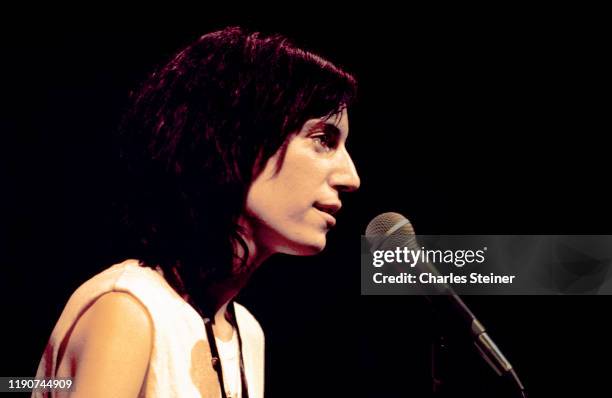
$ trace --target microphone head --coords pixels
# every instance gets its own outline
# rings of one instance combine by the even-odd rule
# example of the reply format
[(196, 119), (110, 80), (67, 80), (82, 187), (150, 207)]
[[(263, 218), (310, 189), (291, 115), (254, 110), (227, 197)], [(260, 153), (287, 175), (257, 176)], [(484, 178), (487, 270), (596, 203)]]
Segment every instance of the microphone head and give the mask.
[(393, 212), (387, 212), (379, 215), (370, 221), (366, 229), (365, 234), (368, 238), (371, 244), (371, 250), (385, 250), (392, 249), (396, 247), (406, 246), (410, 248), (414, 248), (418, 246), (416, 241), (415, 234), (413, 227), (409, 220), (401, 214)]

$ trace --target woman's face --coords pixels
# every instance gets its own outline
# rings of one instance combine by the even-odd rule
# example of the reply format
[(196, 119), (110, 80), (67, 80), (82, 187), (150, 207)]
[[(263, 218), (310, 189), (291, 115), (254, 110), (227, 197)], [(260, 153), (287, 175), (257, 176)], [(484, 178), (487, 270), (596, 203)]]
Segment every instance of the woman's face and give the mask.
[(268, 160), (263, 170), (253, 182), (247, 195), (245, 220), (253, 242), (258, 249), (271, 253), (281, 253), (299, 255), (316, 254), (324, 248), (326, 243), (326, 234), (335, 224), (334, 214), (342, 207), (339, 197), (340, 191), (353, 191), (359, 187), (360, 181), (354, 165), (345, 145), (349, 129), (347, 112), (344, 110), (328, 119), (310, 119), (303, 126), (300, 132), (288, 137), (285, 155), (278, 172), (276, 165), (282, 155), (281, 149)]

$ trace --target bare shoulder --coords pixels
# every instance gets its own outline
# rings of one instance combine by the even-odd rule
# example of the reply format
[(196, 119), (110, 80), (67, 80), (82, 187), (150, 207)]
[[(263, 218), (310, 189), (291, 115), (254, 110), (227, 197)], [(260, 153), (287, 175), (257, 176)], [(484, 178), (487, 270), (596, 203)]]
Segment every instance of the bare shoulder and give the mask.
[(141, 302), (129, 293), (116, 291), (107, 293), (98, 298), (85, 312), (79, 319), (73, 333), (73, 337), (88, 337), (79, 342), (87, 341), (92, 337), (92, 333), (97, 334), (107, 334), (107, 337), (117, 336), (120, 333), (125, 333), (122, 337), (135, 338), (140, 341), (147, 334), (152, 335), (152, 323), (147, 310)]
[(59, 369), (64, 369), (75, 378), (75, 397), (109, 397), (137, 397), (141, 388), (149, 365), (153, 335), (153, 326), (148, 312), (141, 302), (129, 293), (119, 292), (109, 292), (97, 299), (82, 315), (67, 338), (65, 354)]

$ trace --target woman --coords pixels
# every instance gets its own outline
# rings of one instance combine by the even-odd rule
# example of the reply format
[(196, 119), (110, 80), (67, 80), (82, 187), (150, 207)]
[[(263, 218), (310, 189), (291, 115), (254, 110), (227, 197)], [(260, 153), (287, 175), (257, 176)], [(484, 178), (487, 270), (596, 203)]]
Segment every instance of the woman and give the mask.
[(341, 208), (340, 193), (357, 189), (360, 180), (345, 146), (348, 134), (347, 108), (355, 96), (355, 78), (322, 58), (293, 46), (284, 37), (250, 34), (236, 27), (204, 35), (179, 53), (149, 79), (133, 97), (133, 105), (122, 123), (123, 155), (131, 178), (122, 193), (125, 204), (125, 220), (135, 259), (111, 267), (83, 284), (71, 297), (53, 331), (38, 369), (37, 377), (74, 377), (73, 396), (82, 397), (248, 397), (263, 397), (263, 332), (251, 314), (233, 300), (260, 264), (274, 254), (313, 255), (325, 248), (327, 231), (335, 225), (334, 214)]

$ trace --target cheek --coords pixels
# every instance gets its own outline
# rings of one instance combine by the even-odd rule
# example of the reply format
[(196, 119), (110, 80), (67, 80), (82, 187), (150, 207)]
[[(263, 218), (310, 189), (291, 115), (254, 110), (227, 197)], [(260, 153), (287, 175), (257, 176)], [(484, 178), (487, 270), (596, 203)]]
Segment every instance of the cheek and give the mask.
[(302, 221), (312, 207), (313, 203), (318, 199), (317, 195), (325, 181), (325, 162), (313, 158), (306, 141), (296, 140), (290, 144), (279, 172), (275, 174), (276, 158), (270, 159), (262, 172), (252, 185), (247, 198), (247, 211), (253, 216), (269, 224), (278, 224), (282, 222)]
[(293, 196), (314, 195), (321, 187), (325, 182), (325, 177), (328, 166), (326, 160), (313, 158), (309, 151), (301, 148), (295, 149), (292, 153), (288, 153), (284, 163), (276, 179), (276, 188), (279, 191), (284, 191)]
[(248, 213), (253, 217), (267, 224), (275, 224), (281, 222), (288, 217), (294, 212), (297, 201), (291, 192), (295, 192), (295, 187), (290, 184), (279, 179), (278, 175), (271, 178), (263, 178), (252, 185), (248, 195), (246, 205)]
[(278, 205), (289, 206), (293, 203), (299, 206), (310, 199), (315, 193), (318, 188), (317, 182), (321, 179), (317, 177), (320, 173), (312, 168), (312, 161), (305, 157), (292, 157), (290, 160), (288, 156), (279, 173), (269, 178), (264, 180), (260, 186), (262, 196), (267, 196)]
[(304, 187), (294, 182), (275, 180), (274, 179), (254, 186), (247, 198), (247, 210), (251, 217), (262, 227), (271, 228), (282, 235), (292, 236), (300, 231), (305, 222), (309, 223), (312, 206), (312, 192), (304, 189)]
[(254, 216), (268, 222), (280, 221), (299, 217), (305, 211), (310, 199), (307, 195), (307, 190), (299, 184), (291, 183), (277, 183), (270, 181), (269, 183), (258, 185), (251, 192), (247, 198), (247, 207)]

